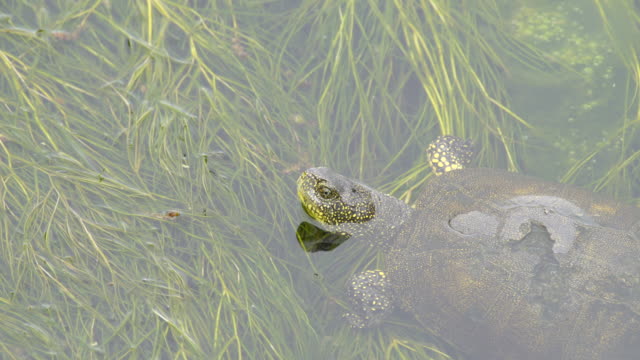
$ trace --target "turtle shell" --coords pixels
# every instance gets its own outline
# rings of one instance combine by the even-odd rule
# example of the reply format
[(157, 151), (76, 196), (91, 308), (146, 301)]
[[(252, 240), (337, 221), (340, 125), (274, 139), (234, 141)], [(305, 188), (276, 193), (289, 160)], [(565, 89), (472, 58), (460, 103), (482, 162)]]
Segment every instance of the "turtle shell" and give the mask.
[(415, 315), (418, 320), (474, 359), (590, 359), (640, 359), (640, 210), (578, 188), (494, 169), (471, 168), (449, 172), (431, 180), (417, 202), (411, 215), (391, 242), (391, 249), (386, 256), (387, 271), (398, 305)]

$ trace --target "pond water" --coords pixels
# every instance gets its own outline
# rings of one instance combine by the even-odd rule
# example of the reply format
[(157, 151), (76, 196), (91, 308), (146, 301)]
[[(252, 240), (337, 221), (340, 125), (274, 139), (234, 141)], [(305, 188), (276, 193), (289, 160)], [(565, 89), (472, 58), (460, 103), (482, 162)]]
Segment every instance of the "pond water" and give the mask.
[(303, 252), (294, 231), (305, 217), (295, 194), (295, 179), (309, 166), (328, 166), (412, 204), (430, 175), (423, 149), (440, 133), (472, 138), (478, 150), (473, 166), (504, 168), (585, 187), (637, 205), (640, 194), (638, 72), (639, 7), (634, 0), (605, 4), (599, 1), (328, 1), (41, 1), (9, 0), (0, 4), (0, 221), (0, 352), (7, 358), (52, 359), (139, 359), (210, 358), (234, 359), (457, 358), (456, 349), (400, 311), (376, 329), (351, 330), (342, 317), (347, 310), (345, 283), (354, 272), (381, 265), (382, 256), (368, 244), (347, 241), (332, 251)]

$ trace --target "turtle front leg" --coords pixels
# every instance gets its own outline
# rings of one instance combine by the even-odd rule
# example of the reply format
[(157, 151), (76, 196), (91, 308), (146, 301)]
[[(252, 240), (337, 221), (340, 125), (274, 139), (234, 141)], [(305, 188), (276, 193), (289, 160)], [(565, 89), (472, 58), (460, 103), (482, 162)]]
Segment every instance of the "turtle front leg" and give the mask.
[(393, 304), (392, 287), (385, 273), (380, 270), (368, 270), (363, 272), (355, 274), (350, 278), (348, 289), (348, 295), (351, 306), (353, 312), (346, 313), (342, 316), (347, 319), (351, 326), (355, 328), (366, 328), (375, 326), (380, 324), (384, 319), (393, 309)]

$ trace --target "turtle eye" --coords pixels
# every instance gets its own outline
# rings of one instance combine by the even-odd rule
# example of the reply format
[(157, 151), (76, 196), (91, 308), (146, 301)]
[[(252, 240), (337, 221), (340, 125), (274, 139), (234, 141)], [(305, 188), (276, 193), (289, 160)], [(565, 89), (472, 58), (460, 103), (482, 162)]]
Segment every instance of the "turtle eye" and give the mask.
[(318, 194), (322, 199), (329, 200), (337, 197), (337, 193), (332, 189), (329, 187), (324, 185), (320, 185), (317, 189)]

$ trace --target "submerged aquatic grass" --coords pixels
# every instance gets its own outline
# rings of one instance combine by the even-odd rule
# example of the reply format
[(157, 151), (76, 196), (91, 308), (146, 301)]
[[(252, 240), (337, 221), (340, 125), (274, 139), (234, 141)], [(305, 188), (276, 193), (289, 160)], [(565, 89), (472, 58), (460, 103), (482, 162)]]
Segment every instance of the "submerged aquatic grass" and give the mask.
[[(72, 8), (39, 8), (50, 17), (67, 16), (64, 11), (78, 11), (64, 25), (81, 27), (76, 38), (62, 38), (29, 16), (31, 9), (26, 4), (14, 3), (2, 46), (5, 71), (3, 102), (7, 114), (2, 125), (2, 198), (3, 317), (7, 326), (2, 329), (4, 353), (35, 358), (190, 358), (214, 355), (220, 358), (300, 358), (309, 349), (298, 344), (313, 344), (316, 335), (292, 285), (287, 263), (266, 249), (270, 240), (284, 232), (272, 219), (285, 213), (262, 194), (270, 188), (272, 193), (287, 193), (269, 145), (275, 133), (254, 97), (252, 85), (265, 79), (264, 70), (249, 70), (232, 51), (233, 25), (204, 19), (187, 6), (138, 8), (127, 2)], [(180, 29), (193, 31), (201, 28), (193, 38)], [(219, 42), (212, 41), (206, 32), (217, 35)], [(73, 18), (85, 18), (79, 26)], [(215, 8), (203, 9), (215, 14)]]
[[(517, 7), (504, 11), (498, 2), (381, 1), (119, 1), (33, 2), (13, 0), (0, 5), (0, 103), (4, 111), (0, 123), (0, 315), (0, 351), (16, 358), (236, 358), (444, 358), (447, 347), (409, 321), (363, 333), (347, 328), (339, 317), (346, 307), (342, 292), (345, 281), (352, 272), (379, 265), (374, 250), (366, 244), (345, 244), (340, 253), (312, 257), (300, 252), (293, 231), (299, 220), (293, 185), (299, 172), (309, 166), (328, 165), (348, 175), (368, 179), (411, 202), (428, 175), (422, 151), (439, 132), (475, 138), (479, 148), (478, 164), (519, 169), (522, 154), (532, 149), (523, 136), (545, 140), (547, 135), (514, 105), (509, 83), (513, 58), (520, 59), (523, 53), (506, 48), (509, 43), (532, 47), (510, 36), (506, 20)], [(623, 89), (620, 127), (576, 161), (566, 180), (585, 174), (584, 165), (614, 147), (616, 165), (606, 164), (607, 175), (587, 180), (621, 197), (638, 193), (631, 180), (638, 177), (638, 61), (635, 48), (622, 39), (615, 44), (629, 79)], [(621, 11), (594, 1), (611, 40), (621, 38), (611, 18)], [(541, 57), (532, 63), (567, 69)]]

